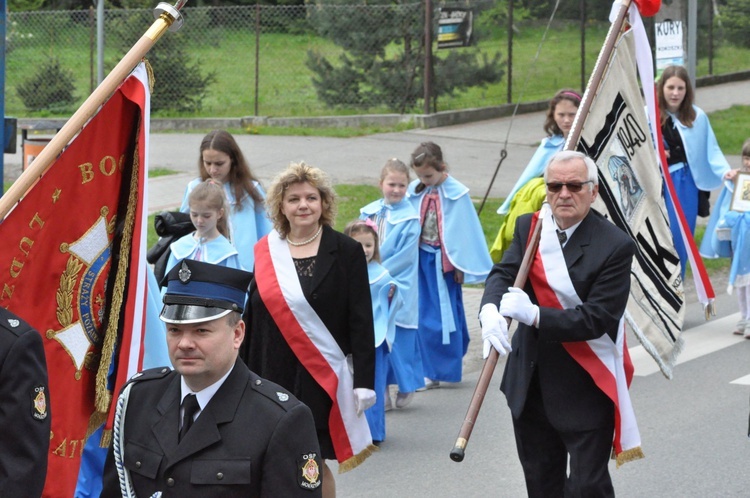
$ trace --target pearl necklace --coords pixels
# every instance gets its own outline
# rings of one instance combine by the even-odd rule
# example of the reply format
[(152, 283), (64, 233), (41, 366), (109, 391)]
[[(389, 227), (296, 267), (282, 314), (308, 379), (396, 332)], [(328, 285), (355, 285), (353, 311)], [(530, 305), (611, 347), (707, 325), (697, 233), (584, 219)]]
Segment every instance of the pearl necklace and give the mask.
[(306, 240), (298, 242), (293, 242), (287, 235), (287, 243), (295, 247), (302, 246), (312, 243), (320, 234), (322, 230), (323, 226), (321, 224), (318, 229), (313, 236)]

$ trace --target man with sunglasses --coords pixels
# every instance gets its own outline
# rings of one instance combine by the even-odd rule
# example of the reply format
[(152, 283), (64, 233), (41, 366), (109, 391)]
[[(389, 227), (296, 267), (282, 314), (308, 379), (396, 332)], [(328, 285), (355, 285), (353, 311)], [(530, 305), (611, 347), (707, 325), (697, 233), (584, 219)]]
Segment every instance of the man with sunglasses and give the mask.
[[(518, 453), (524, 472), (529, 497), (580, 496), (603, 497), (615, 496), (607, 465), (613, 450), (620, 447), (620, 425), (616, 426), (616, 403), (595, 383), (597, 361), (586, 357), (581, 350), (603, 345), (610, 360), (617, 362), (616, 346), (630, 287), (630, 268), (635, 249), (634, 243), (626, 234), (591, 207), (598, 194), (597, 166), (589, 157), (575, 151), (562, 151), (553, 156), (544, 173), (548, 201), (540, 212), (523, 216), (517, 222), (512, 244), (500, 263), (495, 265), (487, 280), (480, 313), (486, 358), (492, 346), (503, 356), (509, 353), (501, 385), (511, 410)], [(523, 290), (514, 286), (531, 233), (537, 223), (542, 223), (538, 247)], [(517, 320), (518, 328), (509, 345), (507, 319)]]

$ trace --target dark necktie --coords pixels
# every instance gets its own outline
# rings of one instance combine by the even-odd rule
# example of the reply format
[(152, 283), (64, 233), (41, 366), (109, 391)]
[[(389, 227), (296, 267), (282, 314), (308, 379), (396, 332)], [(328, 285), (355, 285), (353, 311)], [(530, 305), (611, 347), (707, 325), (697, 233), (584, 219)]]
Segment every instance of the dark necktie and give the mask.
[(567, 239), (567, 235), (565, 231), (557, 230), (557, 236), (561, 246), (565, 243)]
[(194, 394), (189, 394), (183, 399), (182, 406), (184, 410), (182, 425), (179, 434), (179, 441), (183, 438), (192, 425), (195, 415), (200, 409), (200, 407), (197, 398)]

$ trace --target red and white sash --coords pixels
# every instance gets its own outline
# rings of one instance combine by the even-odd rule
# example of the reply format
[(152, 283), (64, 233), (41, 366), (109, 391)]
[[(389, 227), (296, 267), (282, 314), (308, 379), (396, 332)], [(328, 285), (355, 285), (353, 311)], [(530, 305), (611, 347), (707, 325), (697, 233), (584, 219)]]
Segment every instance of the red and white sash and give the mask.
[(255, 245), (255, 276), (260, 296), (283, 336), (300, 362), (330, 397), (333, 403), (329, 420), (329, 429), (339, 466), (339, 472), (351, 470), (369, 456), (373, 448), (371, 436), (366, 418), (357, 416), (354, 402), (352, 374), (348, 367), (346, 357), (330, 332), (304, 296), (288, 245), (276, 231), (272, 231)]
[[(562, 343), (566, 350), (589, 374), (597, 386), (615, 403), (615, 430), (613, 442), (613, 454), (618, 464), (644, 457), (640, 445), (640, 437), (628, 390), (633, 374), (633, 366), (625, 342), (624, 320), (621, 317), (616, 343), (605, 332), (598, 338), (586, 341)], [(543, 220), (539, 246), (529, 274), (529, 278), (540, 306), (567, 309), (574, 308), (582, 303), (573, 286), (556, 232), (556, 225), (546, 203), (542, 210), (533, 216), (531, 234), (540, 215)]]

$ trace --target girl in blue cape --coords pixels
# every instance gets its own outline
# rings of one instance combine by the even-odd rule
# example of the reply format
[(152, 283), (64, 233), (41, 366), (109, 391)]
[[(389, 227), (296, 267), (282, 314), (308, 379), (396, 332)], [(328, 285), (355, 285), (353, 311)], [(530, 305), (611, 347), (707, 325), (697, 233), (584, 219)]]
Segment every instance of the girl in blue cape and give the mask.
[[(236, 248), (232, 245), (227, 237), (229, 233), (227, 223), (227, 203), (222, 186), (213, 180), (208, 180), (197, 185), (189, 194), (189, 210), (192, 223), (196, 228), (195, 232), (182, 237), (170, 245), (171, 252), (166, 269), (166, 273), (182, 259), (191, 259), (244, 270), (240, 262)], [(166, 287), (161, 290), (166, 291)]]
[(373, 442), (378, 443), (384, 441), (386, 436), (385, 419), (387, 388), (386, 382), (389, 351), (394, 341), (396, 312), (402, 305), (396, 282), (385, 268), (379, 263), (380, 259), (377, 226), (369, 219), (350, 222), (345, 228), (344, 233), (358, 241), (362, 245), (368, 264), (368, 272), (373, 311), (376, 353), (375, 366), (375, 391), (377, 395), (375, 404), (364, 412), (371, 432)]
[(462, 359), (467, 350), (469, 339), (462, 297), (462, 284), (483, 283), (492, 266), (484, 235), (467, 187), (448, 174), (441, 148), (433, 142), (423, 142), (411, 154), (411, 165), (418, 178), (409, 185), (408, 198), (419, 212), (421, 229), (419, 251), (419, 320), (418, 335), (424, 370), (426, 389), (438, 387), (440, 382), (460, 382), (462, 374)]
[[(398, 390), (395, 402), (396, 408), (404, 408), (412, 401), (415, 391), (424, 387), (424, 375), (417, 337), (418, 317), (418, 274), (420, 229), (419, 216), (415, 208), (406, 198), (406, 193), (409, 182), (409, 168), (401, 161), (394, 158), (387, 161), (381, 171), (379, 186), (383, 194), (382, 198), (367, 205), (360, 210), (360, 219), (369, 219), (375, 223), (380, 244), (379, 251), (382, 264), (398, 284), (399, 292), (404, 304), (396, 311), (395, 322), (395, 337), (390, 349), (388, 384), (398, 384)], [(386, 392), (386, 410), (391, 408), (390, 394)]]
[[(699, 190), (709, 191), (720, 187), (723, 180), (732, 180), (736, 174), (736, 170), (731, 169), (719, 147), (715, 136), (705, 112), (693, 105), (694, 94), (687, 71), (683, 66), (668, 66), (663, 72), (657, 84), (657, 95), (660, 114), (661, 127), (670, 174), (678, 200), (684, 213), (691, 235), (693, 234), (698, 214), (699, 200)], [(668, 195), (664, 195), (675, 247), (681, 262), (683, 280), (688, 260), (686, 248), (682, 238), (675, 209)]]
[[(733, 332), (750, 340), (750, 211), (739, 211), (731, 210), (734, 193), (736, 188), (748, 188), (727, 180), (717, 199), (706, 229), (700, 249), (701, 256), (709, 258), (724, 257), (732, 257), (727, 293), (731, 293), (736, 289), (740, 313), (740, 318)], [(750, 173), (750, 138), (743, 143), (742, 152), (742, 173)]]
[(188, 184), (180, 210), (185, 213), (189, 211), (188, 198), (191, 191), (199, 184), (208, 179), (212, 179), (222, 185), (229, 205), (228, 216), (229, 238), (237, 249), (242, 267), (251, 272), (254, 267), (254, 244), (271, 230), (272, 225), (266, 215), (264, 205), (265, 193), (260, 184), (253, 175), (237, 143), (231, 134), (223, 130), (215, 130), (206, 135), (200, 144), (199, 176)]
[(524, 214), (538, 211), (546, 198), (546, 189), (541, 176), (552, 155), (563, 149), (581, 101), (581, 95), (572, 89), (562, 89), (555, 94), (549, 103), (544, 124), (544, 130), (547, 135), (542, 141), (523, 172), (499, 209), (497, 213), (505, 217), (490, 251), (491, 258), (495, 262), (499, 262), (504, 251), (509, 247), (513, 237), (515, 222), (518, 217)]

